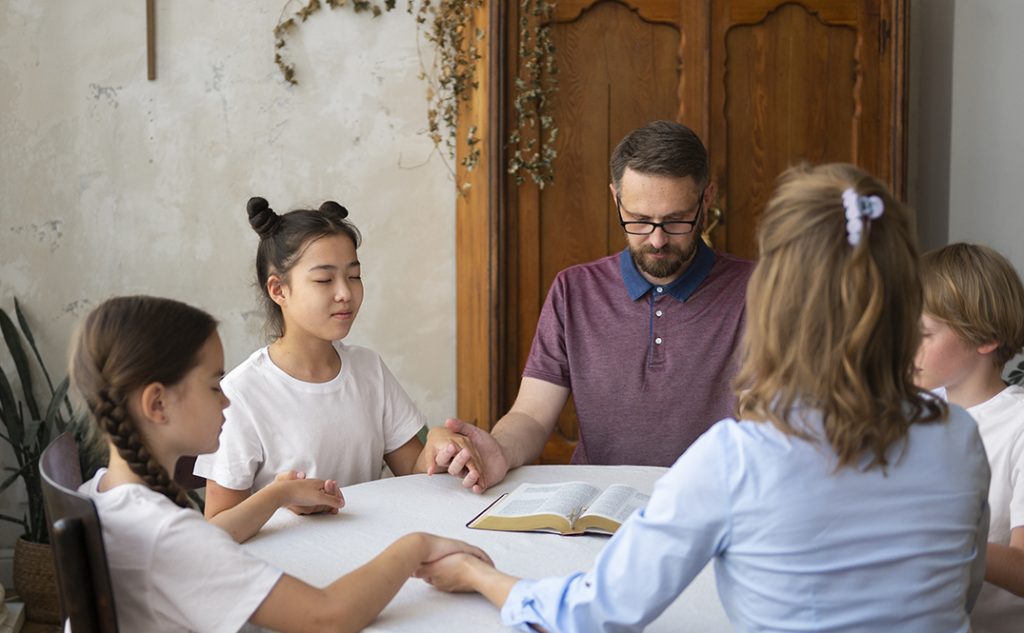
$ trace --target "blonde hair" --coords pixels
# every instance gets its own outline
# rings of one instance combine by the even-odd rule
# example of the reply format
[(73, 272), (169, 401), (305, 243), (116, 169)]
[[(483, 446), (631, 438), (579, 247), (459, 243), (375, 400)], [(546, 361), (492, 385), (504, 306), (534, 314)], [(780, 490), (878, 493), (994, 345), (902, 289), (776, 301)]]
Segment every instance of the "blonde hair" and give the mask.
[[(889, 465), (888, 449), (905, 437), (911, 424), (945, 419), (945, 405), (926, 395), (913, 384), (913, 361), (920, 337), (921, 290), (917, 266), (917, 251), (906, 210), (877, 180), (850, 164), (828, 164), (815, 167), (800, 165), (781, 174), (777, 189), (762, 217), (758, 233), (760, 257), (748, 289), (742, 363), (736, 382), (740, 418), (771, 423), (785, 433), (812, 440), (809, 430), (791, 422), (794, 412), (804, 406), (821, 411), (825, 437), (838, 458), (837, 468), (860, 465), (863, 457), (871, 457), (864, 469)], [(858, 245), (849, 244), (842, 193), (850, 187), (860, 196), (879, 196), (885, 207), (881, 217), (865, 221)]]
[(995, 250), (980, 245), (955, 243), (923, 255), (921, 266), (924, 291), (924, 312), (948, 325), (960, 338), (972, 345), (979, 346), (989, 343), (999, 343), (992, 358), (999, 369), (1024, 348), (1024, 285), (1010, 262)]

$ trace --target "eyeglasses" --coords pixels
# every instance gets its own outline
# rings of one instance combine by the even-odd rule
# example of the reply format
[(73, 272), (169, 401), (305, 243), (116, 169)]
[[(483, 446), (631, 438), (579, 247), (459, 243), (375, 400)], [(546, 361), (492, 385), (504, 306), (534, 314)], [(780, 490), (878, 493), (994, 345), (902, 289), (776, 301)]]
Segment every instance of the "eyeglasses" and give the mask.
[(703, 208), (703, 195), (701, 195), (698, 204), (697, 212), (693, 220), (675, 220), (659, 222), (633, 220), (627, 221), (622, 218), (622, 211), (630, 212), (623, 207), (619, 196), (615, 197), (616, 203), (620, 218), (620, 223), (626, 233), (636, 235), (647, 235), (653, 233), (655, 229), (660, 227), (664, 233), (671, 235), (684, 235), (692, 233), (699, 221)]

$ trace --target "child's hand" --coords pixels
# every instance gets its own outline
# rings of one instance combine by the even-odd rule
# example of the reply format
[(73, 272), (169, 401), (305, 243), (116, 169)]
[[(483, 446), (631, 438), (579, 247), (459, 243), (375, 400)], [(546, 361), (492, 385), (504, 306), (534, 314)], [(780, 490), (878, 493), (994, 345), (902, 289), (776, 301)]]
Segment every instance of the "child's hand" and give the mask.
[[(447, 419), (443, 430), (439, 427), (432, 429), (431, 434), (437, 432), (438, 446), (431, 455), (434, 463), (428, 470), (428, 474), (445, 470), (455, 476), (462, 478), (463, 486), (475, 492), (480, 493), (503, 480), (509, 469), (507, 460), (499, 444), (489, 433), (457, 419)], [(430, 448), (430, 437), (428, 434), (428, 447), (425, 452)], [(443, 443), (439, 440), (443, 438), (448, 440)], [(449, 435), (445, 436), (440, 431), (444, 431)]]
[(470, 592), (478, 590), (477, 584), (472, 580), (474, 570), (480, 567), (492, 568), (494, 564), (489, 561), (485, 561), (469, 554), (460, 552), (452, 554), (431, 563), (427, 563), (420, 566), (415, 575), (441, 591), (450, 592)]
[(431, 475), (447, 470), (450, 474), (460, 477), (465, 477), (472, 472), (478, 479), (481, 461), (477, 448), (467, 436), (452, 431), (443, 426), (439, 426), (431, 429), (428, 434), (427, 441), (424, 451), (428, 463), (427, 468), (427, 474)]
[(336, 480), (307, 479), (304, 472), (298, 471), (286, 471), (276, 475), (274, 484), (281, 489), (282, 499), (281, 506), (286, 507), (294, 513), (300, 515), (322, 513), (336, 514), (346, 504)]

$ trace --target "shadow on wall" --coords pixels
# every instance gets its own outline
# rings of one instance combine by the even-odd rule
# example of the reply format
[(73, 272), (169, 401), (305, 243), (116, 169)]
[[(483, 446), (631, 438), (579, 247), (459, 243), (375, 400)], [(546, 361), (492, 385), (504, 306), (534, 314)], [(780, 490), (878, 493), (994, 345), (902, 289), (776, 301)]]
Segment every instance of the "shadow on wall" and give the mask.
[(909, 91), (910, 99), (908, 117), (908, 202), (916, 212), (917, 234), (922, 252), (948, 244), (949, 239), (951, 146), (952, 126), (953, 56), (955, 0), (911, 0), (909, 34)]

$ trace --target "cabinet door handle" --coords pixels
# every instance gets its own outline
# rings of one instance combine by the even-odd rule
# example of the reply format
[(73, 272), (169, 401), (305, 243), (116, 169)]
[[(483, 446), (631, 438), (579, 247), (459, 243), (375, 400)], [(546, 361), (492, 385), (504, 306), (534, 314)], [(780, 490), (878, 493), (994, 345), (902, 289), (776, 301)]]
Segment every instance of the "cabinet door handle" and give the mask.
[(724, 224), (724, 211), (719, 207), (716, 206), (709, 209), (707, 215), (707, 222), (702, 234), (702, 238), (708, 246), (713, 246), (713, 239), (715, 230), (722, 224)]

